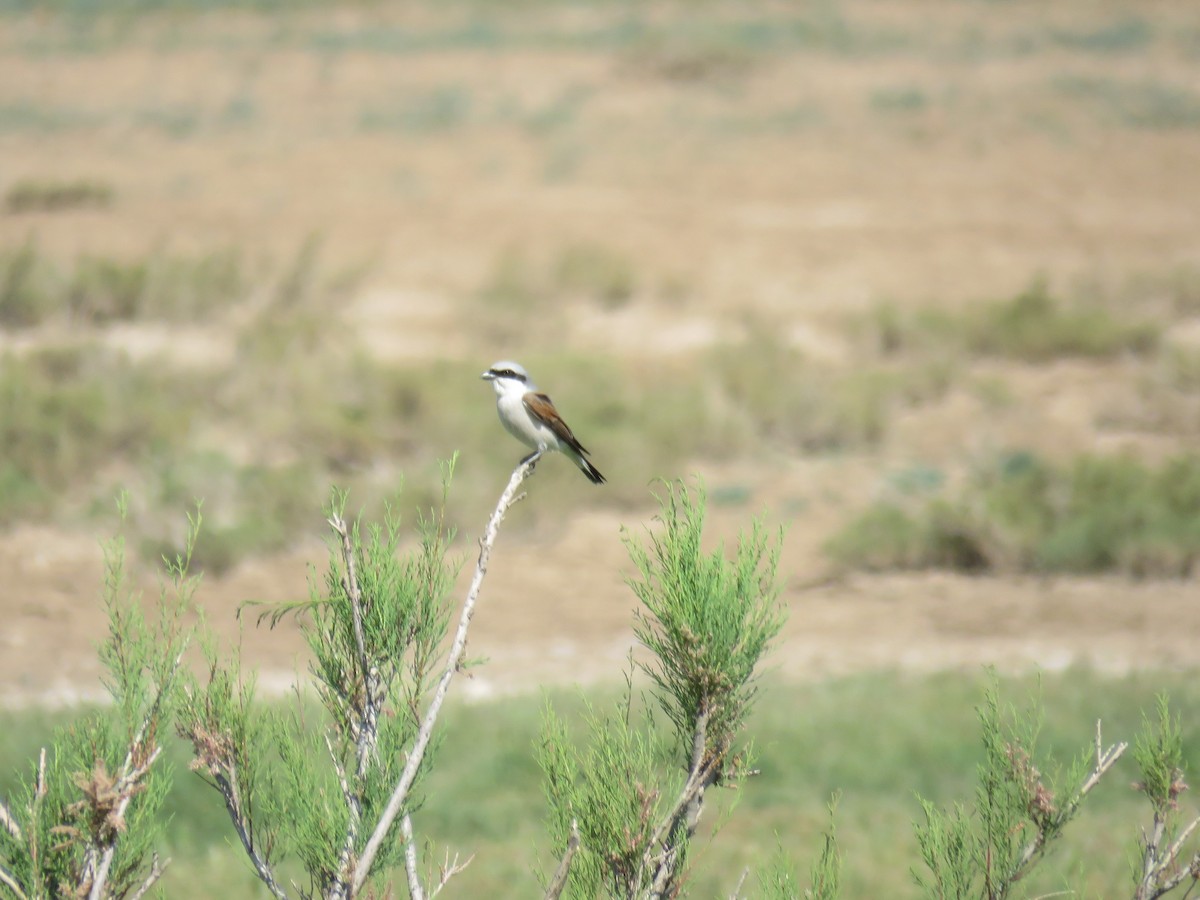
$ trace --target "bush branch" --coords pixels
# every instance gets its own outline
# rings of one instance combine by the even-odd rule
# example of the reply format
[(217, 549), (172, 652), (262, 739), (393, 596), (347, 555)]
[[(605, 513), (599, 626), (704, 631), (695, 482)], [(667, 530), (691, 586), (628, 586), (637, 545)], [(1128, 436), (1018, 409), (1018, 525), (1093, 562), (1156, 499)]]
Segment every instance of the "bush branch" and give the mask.
[(1027, 872), (1027, 868), (1045, 848), (1048, 840), (1053, 835), (1052, 829), (1060, 828), (1070, 820), (1088, 795), (1128, 748), (1128, 742), (1121, 742), (1105, 750), (1103, 746), (1101, 731), (1101, 721), (1096, 722), (1095, 762), (1091, 771), (1081, 785), (1051, 822), (1039, 824), (1037, 833), (1033, 839), (1023, 850), (1013, 871), (1012, 882), (1020, 880)]
[(715, 780), (724, 753), (714, 753), (706, 760), (709, 712), (706, 708), (696, 719), (688, 778), (672, 810), (655, 831), (648, 846), (651, 850), (661, 843), (664, 851), (654, 860), (657, 864), (649, 893), (653, 899), (672, 895), (671, 890), (687, 840), (693, 836), (697, 827), (702, 809), (704, 791)]
[(457, 852), (451, 861), (448, 849), (440, 870), (438, 885), (429, 894), (430, 898), (436, 897), (449, 881), (453, 877), (466, 869), (474, 859), (474, 853), (460, 864)]
[(558, 900), (567, 886), (570, 868), (581, 841), (577, 820), (572, 819), (569, 839), (565, 851), (544, 895), (544, 900)]
[(215, 785), (225, 801), (227, 811), (242, 844), (259, 878), (277, 900), (288, 900), (288, 896), (275, 879), (271, 868), (267, 861), (257, 854), (251, 834), (251, 825), (243, 809), (237, 785), (236, 769), (230, 763), (228, 777), (221, 771), (210, 769)]
[(0, 824), (16, 841), (22, 841), (22, 833), (18, 824), (6, 804), (0, 801)]
[[(356, 747), (356, 784), (361, 784), (367, 770), (371, 753), (377, 741), (378, 719), (376, 713), (377, 695), (375, 681), (366, 649), (363, 628), (362, 596), (349, 528), (341, 515), (335, 512), (327, 521), (340, 538), (340, 549), (345, 569), (342, 579), (343, 588), (350, 603), (358, 666), (361, 678), (361, 701), (356, 703), (351, 698), (350, 706), (356, 718), (352, 723)], [(327, 735), (326, 742), (341, 785), (348, 812), (346, 828), (336, 870), (336, 881), (330, 892), (331, 896), (345, 896), (354, 863), (354, 849), (358, 837), (362, 811), (360, 796), (350, 787), (346, 774)]]
[(536, 453), (517, 466), (498, 502), (480, 541), (480, 552), (476, 568), (463, 606), (457, 631), (451, 646), (443, 674), (431, 698), (429, 706), (401, 776), (357, 864), (348, 896), (356, 896), (363, 887), (375, 858), (391, 826), (404, 806), (432, 736), (436, 721), (452, 680), (459, 668), (466, 648), (468, 630), (486, 571), (491, 550), (505, 514), (523, 495), (518, 496), (517, 489), (532, 472), (541, 454)]
[[(148, 733), (157, 721), (159, 713), (170, 686), (181, 664), (186, 645), (186, 640), (173, 660), (149, 708), (143, 718), (130, 744), (115, 788), (121, 796), (115, 810), (110, 816), (110, 820), (116, 822), (123, 820), (126, 811), (141, 782), (162, 750), (161, 745), (155, 747), (147, 756), (145, 742)], [(85, 878), (94, 870), (88, 900), (101, 900), (116, 849), (118, 835), (117, 830), (113, 829), (97, 866), (95, 858), (96, 846), (89, 848), (84, 870)]]
[(170, 858), (160, 861), (156, 853), (154, 854), (150, 870), (140, 887), (131, 895), (130, 900), (140, 900), (154, 885), (162, 875), (164, 870), (171, 862)]
[(9, 871), (0, 865), (0, 884), (8, 888), (18, 900), (27, 900), (27, 896), (21, 889), (19, 884)]
[(406, 813), (401, 819), (401, 832), (406, 844), (404, 856), (410, 896), (410, 900), (424, 900), (424, 890), (420, 880), (414, 835), (410, 814)]

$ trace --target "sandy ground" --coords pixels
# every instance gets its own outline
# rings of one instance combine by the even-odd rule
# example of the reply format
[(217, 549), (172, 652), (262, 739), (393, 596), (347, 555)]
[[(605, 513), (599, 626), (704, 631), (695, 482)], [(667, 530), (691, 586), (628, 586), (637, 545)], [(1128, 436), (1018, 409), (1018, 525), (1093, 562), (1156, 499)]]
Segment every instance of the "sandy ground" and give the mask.
[[(63, 126), (0, 126), (0, 187), (22, 178), (95, 178), (115, 187), (111, 209), (0, 216), (0, 240), (10, 244), (32, 234), (48, 253), (142, 253), (153, 245), (202, 249), (234, 243), (279, 259), (317, 232), (336, 261), (372, 261), (372, 274), (349, 312), (370, 352), (399, 363), (434, 358), (486, 365), (493, 351), (462, 339), (463, 300), (511, 247), (545, 260), (571, 241), (595, 241), (625, 253), (651, 287), (622, 309), (579, 308), (565, 319), (565, 330), (511, 352), (544, 352), (551, 341), (630, 356), (681, 353), (712, 342), (748, 316), (768, 316), (809, 352), (844, 360), (852, 351), (829, 323), (877, 303), (958, 305), (1009, 295), (1040, 275), (1063, 287), (1085, 280), (1111, 287), (1200, 265), (1200, 127), (1140, 127), (1093, 98), (1066, 93), (1062, 85), (1158, 84), (1194, 99), (1200, 62), (1168, 34), (1187, 12), (1169, 2), (1136, 7), (1156, 25), (1149, 46), (1116, 53), (1085, 53), (1061, 42), (1033, 52), (966, 55), (954, 49), (971, 28), (998, 45), (1065, 29), (1089, 34), (1133, 13), (1123, 4), (1057, 3), (1051, 21), (1023, 6), (964, 5), (930, 19), (930, 3), (846, 4), (851, 28), (896, 28), (925, 42), (906, 52), (849, 54), (799, 51), (733, 63), (701, 78), (681, 78), (631, 52), (518, 45), (493, 50), (452, 47), (412, 53), (312, 50), (302, 35), (359, 35), (381, 11), (295, 17), (284, 30), (254, 18), (208, 16), (186, 28), (157, 20), (95, 52), (38, 52), (28, 48), (68, 39), (54, 19), (20, 19), (0, 44), (0, 106), (43, 109)], [(788, 526), (783, 565), (790, 618), (773, 660), (788, 677), (820, 677), (865, 670), (1090, 665), (1106, 671), (1200, 664), (1200, 610), (1194, 583), (908, 575), (831, 577), (819, 545), (894, 464), (959, 459), (985, 445), (1154, 451), (1155, 437), (1099, 428), (1102, 411), (1130, 391), (1131, 372), (1119, 361), (1101, 366), (1067, 363), (1008, 373), (1029, 400), (997, 416), (966, 390), (896, 418), (878, 454), (830, 460), (783, 459), (736, 469), (737, 482), (753, 487), (746, 505), (713, 510), (713, 536), (727, 538), (759, 508)], [(491, 661), (464, 688), (474, 696), (618, 676), (632, 639), (621, 523), (636, 529), (653, 511), (622, 515), (581, 505), (566, 521), (502, 533), (470, 646)], [(96, 536), (48, 526), (19, 526), (0, 536), (0, 704), (59, 703), (98, 695), (101, 562)], [(324, 550), (314, 543), (204, 582), (196, 598), (211, 624), (232, 641), (240, 632), (233, 612), (244, 599), (291, 599), (306, 593), (306, 565), (322, 566)], [(136, 328), (108, 337), (144, 356), (169, 350), (176, 365), (206, 365), (229, 358), (231, 335), (203, 326), (185, 332)], [(279, 689), (307, 665), (293, 625), (270, 631), (245, 623), (240, 637), (265, 686)], [(411, 117), (457, 91), (469, 100), (448, 126)], [(685, 299), (663, 302), (653, 285), (680, 284)]]

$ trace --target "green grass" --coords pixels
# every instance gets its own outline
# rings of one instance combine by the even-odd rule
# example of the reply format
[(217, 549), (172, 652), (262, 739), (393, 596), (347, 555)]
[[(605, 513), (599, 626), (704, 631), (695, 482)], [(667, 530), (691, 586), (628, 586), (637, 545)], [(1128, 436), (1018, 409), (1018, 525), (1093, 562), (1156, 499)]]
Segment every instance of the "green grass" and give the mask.
[[(946, 674), (919, 678), (883, 673), (798, 685), (768, 681), (749, 725), (760, 775), (747, 782), (740, 802), (726, 817), (716, 814), (730, 800), (726, 791), (711, 792), (701, 834), (725, 823), (697, 855), (690, 891), (696, 897), (728, 896), (745, 867), (757, 874), (781, 844), (805, 872), (816, 852), (830, 794), (841, 792), (836, 821), (845, 861), (843, 897), (919, 897), (908, 870), (918, 863), (911, 821), (920, 815), (914, 791), (940, 804), (971, 800), (975, 765), (982, 758), (975, 709), (982, 698), (985, 675)], [(449, 705), (434, 769), (423, 785), (426, 802), (413, 821), (435, 865), (446, 848), (476, 859), (447, 889), (458, 896), (526, 897), (537, 892), (533, 866), (552, 867), (551, 849), (545, 845), (540, 777), (533, 760), (542, 700), (520, 696), (483, 705)], [(1125, 758), (1091, 796), (1079, 818), (1022, 890), (1031, 898), (1069, 885), (1085, 896), (1128, 896), (1128, 858), (1149, 815), (1144, 799), (1129, 786), (1138, 777), (1131, 758)], [(1133, 738), (1159, 690), (1169, 691), (1175, 710), (1195, 709), (1200, 700), (1200, 682), (1193, 673), (1145, 673), (1112, 680), (1083, 670), (1044, 676), (1040, 692), (1046, 715), (1040, 746), (1064, 762), (1092, 746), (1096, 719), (1103, 719), (1105, 744)], [(168, 736), (167, 760), (177, 772), (166, 810), (171, 816), (165, 851), (173, 860), (162, 883), (167, 896), (183, 900), (220, 894), (231, 899), (261, 897), (226, 822), (219, 797), (186, 769), (187, 756), (177, 740)], [(64, 714), (0, 712), (0, 796), (8, 796), (18, 774), (25, 774), (52, 727), (65, 721)], [(1185, 714), (1182, 719), (1186, 763), (1193, 775), (1200, 761), (1200, 721)], [(1023, 708), (1037, 690), (1031, 678), (1002, 680), (1002, 699)], [(574, 695), (558, 693), (551, 696), (555, 708), (577, 723), (582, 704)], [(1183, 815), (1195, 815), (1196, 801), (1189, 791), (1180, 801)]]
[(259, 273), (252, 277), (241, 252), (227, 248), (192, 255), (172, 253), (157, 248), (139, 256), (116, 257), (82, 254), (66, 265), (44, 253), (31, 238), (20, 245), (0, 249), (0, 325), (15, 328), (30, 327), (52, 322), (100, 325), (115, 322), (142, 321), (183, 322), (208, 320), (249, 299), (253, 282), (263, 277)]
[(911, 353), (953, 352), (962, 355), (1006, 358), (1030, 364), (1041, 364), (1064, 358), (1107, 359), (1123, 355), (1148, 356), (1158, 349), (1163, 327), (1159, 321), (1113, 310), (1105, 300), (1084, 296), (1068, 301), (1051, 292), (1046, 282), (1039, 279), (1013, 297), (973, 305), (954, 312), (933, 309), (901, 310), (883, 303), (853, 327), (867, 335), (877, 351), (884, 355)]
[(153, 453), (179, 447), (188, 431), (194, 406), (182, 401), (199, 385), (155, 368), (134, 365), (123, 355), (87, 344), (42, 350), (18, 357), (10, 354), (0, 358), (0, 441), (6, 449), (0, 468), (0, 523), (48, 515), (60, 505), (52, 501), (88, 484), (105, 467), (124, 460), (135, 463)]
[(1156, 467), (1125, 457), (1082, 456), (1069, 465), (1053, 465), (1027, 453), (1013, 453), (977, 470), (965, 486), (952, 494), (938, 490), (898, 491), (872, 504), (830, 539), (826, 550), (842, 565), (873, 570), (925, 568), (1080, 573), (1119, 572), (1135, 576), (1186, 577), (1195, 571), (1200, 555), (1200, 456), (1185, 454)]

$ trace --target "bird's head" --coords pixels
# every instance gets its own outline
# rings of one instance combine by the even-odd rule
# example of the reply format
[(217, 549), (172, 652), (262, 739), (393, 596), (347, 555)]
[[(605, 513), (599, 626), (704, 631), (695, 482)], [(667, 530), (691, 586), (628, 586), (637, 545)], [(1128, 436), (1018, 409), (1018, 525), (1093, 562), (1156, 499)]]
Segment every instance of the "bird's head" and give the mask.
[(506, 360), (493, 363), (480, 377), (485, 380), (491, 381), (497, 394), (518, 390), (523, 393), (533, 388), (525, 369), (518, 363)]

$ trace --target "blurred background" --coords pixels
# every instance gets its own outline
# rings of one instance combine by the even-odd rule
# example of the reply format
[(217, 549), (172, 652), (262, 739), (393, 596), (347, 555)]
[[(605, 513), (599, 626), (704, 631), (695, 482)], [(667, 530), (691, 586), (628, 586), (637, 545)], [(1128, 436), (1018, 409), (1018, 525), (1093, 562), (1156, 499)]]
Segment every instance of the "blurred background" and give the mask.
[[(791, 617), (771, 664), (796, 689), (763, 713), (796, 730), (793, 700), (839, 740), (792, 732), (765, 746), (781, 768), (809, 759), (810, 814), (750, 798), (757, 825), (791, 835), (811, 847), (830, 791), (861, 780), (897, 793), (878, 769), (881, 746), (900, 770), (972, 771), (930, 751), (920, 721), (957, 709), (956, 727), (935, 729), (952, 755), (973, 746), (972, 691), (952, 673), (1069, 671), (1055, 689), (1083, 744), (1105, 697), (1133, 724), (1165, 672), (1198, 665), (1200, 519), (1200, 24), (1192, 5), (1171, 0), (904, 0), (285, 2), (260, 0), (8, 0), (0, 14), (0, 705), (49, 707), (102, 696), (94, 644), (103, 626), (100, 540), (124, 534), (134, 581), (154, 598), (159, 558), (179, 551), (200, 500), (199, 609), (229, 643), (240, 643), (268, 693), (281, 691), (308, 667), (291, 623), (271, 631), (235, 617), (243, 601), (301, 599), (325, 569), (325, 505), (335, 484), (369, 517), (391, 504), (409, 518), (441, 501), (439, 462), (458, 454), (447, 510), (465, 562), (522, 448), (500, 428), (482, 371), (496, 359), (518, 359), (549, 393), (610, 481), (596, 489), (564, 459), (546, 459), (502, 531), (474, 627), (470, 653), (490, 659), (458, 688), (475, 699), (579, 682), (618, 683), (632, 639), (625, 537), (641, 538), (655, 513), (654, 478), (682, 478), (707, 489), (711, 542), (729, 541), (757, 515), (784, 531), (781, 582)], [(858, 895), (906, 896), (911, 780), (899, 798), (845, 801), (847, 834), (882, 821), (897, 850), (889, 883), (859, 867)], [(524, 748), (537, 719), (528, 701), (501, 701), (496, 726)], [(441, 822), (471, 847), (512, 830), (503, 809), (488, 820)], [(491, 789), (531, 767), (524, 749), (481, 777)], [(525, 856), (510, 849), (492, 855), (525, 872)], [(125, 489), (130, 512), (122, 525), (114, 498)], [(228, 896), (254, 895), (247, 873)], [(895, 725), (883, 740), (863, 722)]]
[[(500, 429), (482, 370), (499, 357), (522, 360), (590, 449), (611, 483), (597, 490), (561, 459), (546, 462), (506, 528), (477, 637), (498, 665), (475, 684), (483, 692), (612, 672), (630, 643), (622, 524), (637, 534), (654, 512), (653, 478), (701, 478), (709, 494), (715, 542), (758, 514), (787, 529), (783, 569), (793, 621), (781, 667), (805, 675), (875, 667), (1088, 662), (1120, 670), (1154, 659), (1196, 663), (1175, 622), (1198, 615), (1186, 589), (1200, 549), (1200, 165), (1200, 23), (1178, 2), (758, 2), (307, 3), (59, 0), (6, 4), (0, 36), (0, 600), (6, 616), (3, 681), (7, 699), (70, 697), (96, 688), (91, 653), (64, 664), (64, 683), (49, 684), (39, 666), (47, 647), (92, 640), (98, 621), (99, 539), (121, 530), (148, 585), (159, 556), (177, 552), (198, 498), (205, 521), (194, 559), (210, 620), (233, 635), (238, 602), (304, 596), (310, 564), (323, 565), (324, 504), (334, 484), (371, 516), (390, 500), (406, 515), (439, 501), (439, 461), (459, 453), (448, 509), (466, 558), (521, 448)], [(247, 649), (285, 684), (297, 669), (295, 635), (246, 631)], [(128, 490), (129, 520), (118, 525), (114, 497)]]

